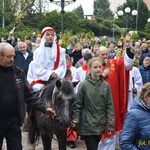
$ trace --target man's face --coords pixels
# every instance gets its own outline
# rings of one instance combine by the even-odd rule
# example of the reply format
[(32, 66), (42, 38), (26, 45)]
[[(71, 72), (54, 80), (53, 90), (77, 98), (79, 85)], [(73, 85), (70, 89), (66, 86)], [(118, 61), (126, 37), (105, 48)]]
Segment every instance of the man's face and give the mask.
[(21, 44), (20, 43), (18, 48), (21, 53), (24, 54), (27, 52), (27, 45), (24, 43)]
[(55, 35), (53, 31), (47, 31), (46, 34), (46, 44), (51, 44), (53, 42), (54, 38)]
[(4, 54), (0, 54), (0, 65), (4, 67), (10, 67), (12, 64), (14, 60), (15, 53), (13, 48), (9, 46), (5, 46), (5, 49)]
[(98, 57), (102, 60), (102, 64), (106, 58), (107, 60), (108, 58), (108, 49), (104, 47), (103, 47), (101, 48), (100, 49), (98, 55)]

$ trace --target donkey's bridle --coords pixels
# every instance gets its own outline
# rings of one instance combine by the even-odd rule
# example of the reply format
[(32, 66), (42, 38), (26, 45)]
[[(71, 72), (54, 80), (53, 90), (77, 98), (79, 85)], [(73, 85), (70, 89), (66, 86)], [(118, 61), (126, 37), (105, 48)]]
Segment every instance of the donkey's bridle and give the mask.
[[(55, 97), (55, 92), (57, 91), (57, 87), (55, 86), (53, 90), (52, 97), (52, 108), (55, 112), (55, 106), (54, 108), (55, 100), (56, 100)], [(67, 140), (67, 138), (71, 135), (73, 135), (74, 138), (76, 139), (76, 138), (73, 133), (74, 130), (70, 127), (68, 133), (69, 131), (69, 133), (66, 138), (65, 140)], [(59, 120), (59, 118), (56, 113), (52, 118), (58, 120)], [(54, 140), (59, 141), (63, 141), (61, 140), (57, 140), (57, 139), (53, 137)]]
[[(57, 87), (55, 86), (52, 93), (52, 108), (56, 113), (54, 105), (55, 103), (55, 99), (56, 101), (55, 96), (55, 92), (57, 91)], [(59, 116), (58, 118), (57, 114), (53, 114), (55, 115), (51, 118), (58, 120), (59, 120)]]

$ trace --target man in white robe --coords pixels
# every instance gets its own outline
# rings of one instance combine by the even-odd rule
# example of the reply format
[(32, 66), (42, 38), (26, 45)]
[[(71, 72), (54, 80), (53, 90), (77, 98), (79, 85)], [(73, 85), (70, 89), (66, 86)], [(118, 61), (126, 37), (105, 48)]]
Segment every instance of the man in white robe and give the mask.
[(27, 79), (32, 88), (36, 90), (36, 91), (40, 91), (45, 85), (45, 83), (51, 79), (58, 78), (56, 77), (62, 78), (65, 76), (66, 70), (65, 50), (65, 49), (56, 44), (56, 33), (54, 29), (50, 27), (46, 27), (42, 30), (41, 37), (41, 41), (40, 45), (34, 52), (33, 61), (30, 63), (28, 72), (27, 77)]
[(129, 111), (135, 96), (138, 96), (140, 91), (141, 91), (142, 87), (143, 87), (143, 83), (141, 75), (139, 69), (133, 66), (132, 66), (129, 72), (129, 91), (128, 98), (127, 111)]

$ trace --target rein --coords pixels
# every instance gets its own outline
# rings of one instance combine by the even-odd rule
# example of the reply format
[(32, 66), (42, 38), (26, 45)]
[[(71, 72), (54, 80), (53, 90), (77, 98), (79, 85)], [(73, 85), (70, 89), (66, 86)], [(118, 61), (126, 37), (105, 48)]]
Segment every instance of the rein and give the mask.
[[(54, 93), (57, 91), (56, 86), (55, 86), (53, 90), (52, 97), (52, 109), (55, 110), (54, 107), (55, 100)], [(45, 89), (46, 89), (47, 86), (46, 86), (40, 91), (39, 96), (42, 100), (42, 98), (43, 94)], [(58, 120), (59, 120), (59, 116), (58, 118), (56, 114), (51, 118)], [(48, 115), (48, 117), (49, 117), (49, 116)]]
[[(57, 89), (56, 85), (53, 90), (52, 97), (52, 108), (55, 112), (55, 107), (54, 106), (55, 102), (55, 98), (54, 94), (57, 90)], [(52, 118), (58, 120), (59, 120), (59, 118), (56, 113)]]
[(52, 97), (52, 109), (54, 110), (55, 99), (54, 94), (57, 90), (56, 87), (56, 85), (53, 90)]

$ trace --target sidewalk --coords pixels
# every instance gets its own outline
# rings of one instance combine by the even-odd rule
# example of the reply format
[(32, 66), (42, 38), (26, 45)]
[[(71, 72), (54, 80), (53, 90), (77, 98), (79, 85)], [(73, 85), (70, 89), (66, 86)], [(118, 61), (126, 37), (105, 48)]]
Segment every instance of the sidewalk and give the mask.
[[(27, 139), (28, 133), (26, 132), (22, 132), (22, 139), (23, 137), (22, 142), (23, 146), (23, 150), (32, 150), (28, 145)], [(73, 149), (75, 150), (86, 150), (86, 146), (85, 146), (84, 142), (85, 141), (80, 140), (76, 141), (76, 148)], [(58, 148), (57, 141), (53, 140), (52, 143), (52, 150), (58, 150)], [(35, 150), (43, 150), (42, 143), (41, 139), (38, 145), (37, 144)], [(5, 140), (3, 146), (2, 150), (6, 150), (6, 145)], [(67, 147), (67, 150), (73, 150), (71, 148)]]
[[(78, 140), (74, 143), (76, 144), (76, 148), (70, 149), (72, 148), (67, 147), (67, 150), (86, 150), (86, 147), (84, 141), (80, 140)], [(26, 132), (22, 132), (22, 139), (23, 137), (22, 142), (23, 146), (23, 150), (34, 150), (32, 149), (28, 146), (27, 138), (28, 134), (27, 132)], [(53, 140), (52, 143), (52, 150), (58, 150), (58, 148), (57, 141)], [(38, 145), (37, 144), (35, 150), (43, 150), (42, 143), (41, 139)], [(5, 140), (3, 146), (2, 150), (7, 150), (6, 147), (6, 145)], [(120, 145), (116, 145), (116, 150), (121, 150), (119, 146)]]

